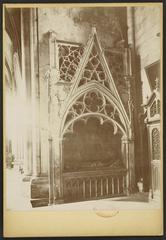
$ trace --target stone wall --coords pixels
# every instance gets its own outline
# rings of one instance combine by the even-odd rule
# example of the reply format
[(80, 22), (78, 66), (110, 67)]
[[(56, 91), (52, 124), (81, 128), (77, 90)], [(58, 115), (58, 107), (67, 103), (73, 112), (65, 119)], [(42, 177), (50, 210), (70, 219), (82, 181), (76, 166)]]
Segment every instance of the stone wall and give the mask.
[[(121, 38), (121, 34), (126, 38), (126, 26), (125, 22), (126, 14), (125, 8), (92, 8), (94, 7), (88, 8), (62, 8), (59, 7), (55, 8), (38, 8), (39, 26), (39, 41), (41, 41), (43, 37), (47, 32), (51, 30), (55, 31), (59, 40), (61, 40), (73, 42), (77, 42), (85, 44), (89, 35), (91, 31), (92, 26), (96, 26), (98, 32), (102, 42), (108, 47), (113, 46), (114, 42)], [(114, 22), (113, 21), (116, 17), (119, 21), (121, 25), (121, 21), (123, 25), (119, 31), (120, 32), (114, 32), (118, 26), (113, 26)]]
[(144, 68), (154, 63), (160, 59), (160, 54), (161, 56), (160, 49), (160, 37), (157, 35), (161, 32), (160, 25), (160, 11), (161, 11), (160, 7), (155, 7), (149, 6), (147, 7), (139, 7), (135, 8), (134, 18), (135, 30), (135, 44), (137, 57), (139, 58), (138, 65), (140, 64), (140, 69), (138, 68), (142, 83), (142, 103), (145, 103), (147, 101), (147, 97), (149, 97), (151, 93), (151, 91), (148, 79)]

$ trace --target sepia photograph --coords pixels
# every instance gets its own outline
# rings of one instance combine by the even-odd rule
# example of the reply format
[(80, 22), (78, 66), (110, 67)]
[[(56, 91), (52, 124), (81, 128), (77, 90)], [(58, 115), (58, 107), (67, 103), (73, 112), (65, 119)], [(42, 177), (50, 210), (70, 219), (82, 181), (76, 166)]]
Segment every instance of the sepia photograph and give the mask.
[(4, 5), (4, 24), (3, 29), (4, 41), (4, 88), (3, 92), (4, 102), (4, 187), (5, 211), (25, 211), (32, 212), (49, 211), (53, 212), (72, 211), (94, 211), (100, 214), (112, 211), (117, 215), (119, 211), (128, 210), (132, 211), (139, 210), (162, 210), (162, 202), (162, 105), (162, 4), (131, 5), (127, 4), (90, 4), (45, 4), (18, 5), (8, 4)]

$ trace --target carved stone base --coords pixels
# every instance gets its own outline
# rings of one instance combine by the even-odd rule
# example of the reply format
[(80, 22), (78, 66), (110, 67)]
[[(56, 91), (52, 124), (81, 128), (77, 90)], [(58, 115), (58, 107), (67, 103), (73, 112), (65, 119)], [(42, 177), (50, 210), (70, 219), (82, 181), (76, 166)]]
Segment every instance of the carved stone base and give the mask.
[(31, 187), (30, 185), (31, 192), (31, 199), (30, 201), (32, 205), (32, 207), (42, 207), (56, 204), (60, 204), (64, 203), (64, 200), (60, 198), (56, 199), (53, 200), (53, 203), (50, 204), (49, 201), (49, 184), (48, 177), (38, 177), (31, 179)]
[(31, 200), (31, 203), (33, 208), (38, 207), (43, 207), (48, 206), (48, 199), (43, 199), (45, 198), (41, 199), (43, 198), (39, 199)]
[(48, 178), (46, 177), (38, 177), (31, 179), (31, 201), (32, 207), (37, 207), (48, 206), (49, 198), (49, 187)]

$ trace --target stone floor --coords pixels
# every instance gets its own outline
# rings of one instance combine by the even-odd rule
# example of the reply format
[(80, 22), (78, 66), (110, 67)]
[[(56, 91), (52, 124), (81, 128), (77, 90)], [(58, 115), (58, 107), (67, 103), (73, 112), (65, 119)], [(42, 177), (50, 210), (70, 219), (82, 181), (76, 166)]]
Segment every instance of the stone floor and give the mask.
[(29, 200), (30, 198), (30, 187), (29, 182), (22, 182), (23, 175), (17, 170), (12, 169), (7, 169), (6, 174), (6, 205), (8, 209), (17, 210), (47, 211), (68, 210), (66, 211), (75, 210), (130, 210), (138, 210), (149, 209), (160, 208), (158, 200), (149, 200), (149, 193), (137, 193), (126, 197), (116, 198), (110, 198), (98, 200), (94, 200), (81, 202), (72, 203), (60, 204), (49, 206), (34, 208), (33, 209)]

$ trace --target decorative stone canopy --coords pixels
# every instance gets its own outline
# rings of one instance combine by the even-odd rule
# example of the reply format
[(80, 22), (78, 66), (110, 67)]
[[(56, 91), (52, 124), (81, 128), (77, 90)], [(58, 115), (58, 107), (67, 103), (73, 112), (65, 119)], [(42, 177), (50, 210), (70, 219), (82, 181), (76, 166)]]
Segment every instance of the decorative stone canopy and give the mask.
[[(63, 134), (65, 129), (67, 128), (66, 123), (69, 118), (69, 114), (73, 116), (72, 121), (74, 121), (78, 116), (78, 112), (80, 109), (80, 115), (83, 116), (84, 111), (88, 111), (88, 114), (92, 113), (98, 115), (98, 114), (106, 116), (108, 115), (106, 108), (112, 108), (114, 112), (111, 112), (109, 117), (115, 114), (118, 116), (119, 120), (115, 121), (116, 120), (112, 117), (109, 119), (114, 122), (119, 126), (124, 133), (124, 135), (129, 136), (130, 121), (119, 94), (114, 81), (110, 70), (105, 57), (104, 53), (97, 35), (96, 28), (92, 27), (92, 32), (90, 36), (86, 46), (77, 66), (75, 73), (71, 81), (72, 83), (71, 88), (66, 99), (63, 104), (62, 109), (62, 115), (61, 134)], [(102, 108), (96, 105), (97, 110), (95, 111), (89, 109), (87, 110), (87, 96), (91, 96), (89, 95), (94, 95), (100, 99), (96, 99), (96, 104), (100, 101), (102, 104)], [(79, 103), (81, 98), (83, 99), (82, 105), (77, 104)], [(80, 107), (78, 111), (78, 106), (82, 106), (82, 111)], [(76, 105), (77, 109), (72, 112)], [(58, 80), (61, 81), (62, 79)]]

